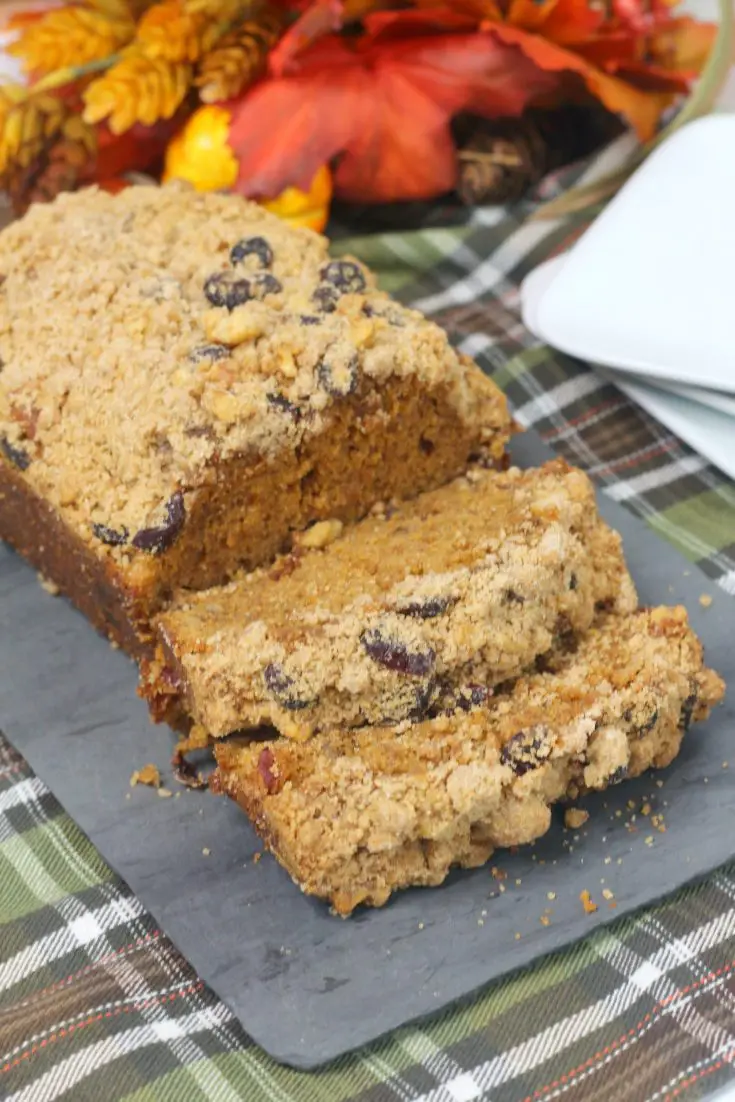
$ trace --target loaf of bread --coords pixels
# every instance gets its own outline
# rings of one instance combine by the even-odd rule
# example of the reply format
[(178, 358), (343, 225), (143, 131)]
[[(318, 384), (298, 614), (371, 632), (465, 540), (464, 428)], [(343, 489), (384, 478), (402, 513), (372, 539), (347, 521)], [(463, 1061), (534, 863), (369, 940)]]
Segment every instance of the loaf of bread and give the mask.
[(408, 497), (448, 481), (474, 460), (501, 465), (512, 426), (503, 396), (475, 365), (455, 353), (441, 329), (376, 289), (368, 271), (353, 259), (329, 260), (325, 238), (287, 225), (239, 196), (203, 195), (177, 185), (163, 188), (131, 187), (115, 197), (92, 189), (37, 206), (0, 234), (0, 538), (8, 541), (75, 602), (94, 624), (135, 655), (147, 652), (152, 618), (179, 587), (195, 590), (225, 582), (238, 570), (258, 567), (289, 547), (294, 533), (321, 519), (357, 520), (377, 501)]
[(322, 730), (419, 719), (458, 700), (468, 707), (503, 681), (519, 676), (563, 634), (587, 631), (600, 605), (625, 613), (636, 609), (636, 592), (625, 565), (619, 539), (598, 517), (592, 485), (585, 475), (557, 459), (538, 470), (497, 472), (477, 470), (386, 512), (376, 514), (341, 532), (338, 522), (324, 522), (306, 532), (303, 545), (273, 565), (225, 586), (178, 598), (156, 623), (161, 642), (156, 661), (147, 668), (141, 684), (159, 718), (172, 719), (172, 706), (187, 713), (214, 737), (268, 723), (288, 737), (302, 739)]

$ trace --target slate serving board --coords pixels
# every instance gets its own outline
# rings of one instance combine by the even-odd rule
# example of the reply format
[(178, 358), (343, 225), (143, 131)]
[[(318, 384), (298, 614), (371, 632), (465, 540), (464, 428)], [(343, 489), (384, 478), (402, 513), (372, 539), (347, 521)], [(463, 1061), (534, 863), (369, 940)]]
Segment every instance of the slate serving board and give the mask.
[[(302, 895), (269, 855), (256, 865), (251, 858), (261, 847), (245, 818), (230, 801), (187, 790), (177, 799), (159, 799), (151, 789), (136, 788), (127, 800), (131, 771), (155, 760), (173, 788), (168, 761), (174, 740), (165, 728), (153, 729), (135, 692), (136, 676), (131, 662), (108, 646), (65, 601), (49, 599), (26, 564), (0, 544), (0, 726), (210, 987), (230, 1006), (254, 1040), (279, 1061), (309, 1069), (471, 994), (489, 982), (703, 875), (735, 854), (735, 711), (729, 699), (706, 724), (693, 728), (660, 790), (650, 775), (585, 801), (593, 816), (574, 842), (559, 818), (545, 840), (514, 855), (499, 853), (495, 862), (507, 875), (503, 893), (488, 868), (453, 874), (442, 888), (402, 892), (381, 910), (361, 910), (347, 921), (331, 916), (325, 906)], [(601, 497), (601, 511), (621, 532), (643, 604), (684, 602), (707, 647), (708, 662), (735, 684), (735, 604), (623, 508)], [(638, 833), (629, 832), (627, 801), (649, 795), (666, 820), (664, 834), (638, 819)], [(535, 465), (551, 455), (535, 434), (529, 432), (515, 442), (513, 455), (520, 466)], [(586, 915), (578, 895), (586, 888), (598, 905), (597, 913)], [(602, 896), (601, 877), (616, 899), (614, 911)], [(706, 610), (698, 600), (703, 593), (715, 598)]]

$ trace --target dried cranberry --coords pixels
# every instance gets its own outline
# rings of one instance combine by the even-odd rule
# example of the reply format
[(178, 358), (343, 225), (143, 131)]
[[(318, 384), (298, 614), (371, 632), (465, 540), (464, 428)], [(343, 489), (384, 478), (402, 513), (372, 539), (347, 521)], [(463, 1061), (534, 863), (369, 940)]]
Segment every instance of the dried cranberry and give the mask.
[(274, 772), (275, 758), (272, 751), (269, 747), (265, 747), (260, 752), (257, 766), (258, 772), (269, 794), (275, 793), (278, 789), (278, 777), (276, 772)]
[(215, 439), (215, 434), (211, 425), (203, 424), (189, 424), (183, 430), (185, 435), (190, 438), (203, 438), (211, 440)]
[(455, 708), (467, 712), (471, 711), (473, 708), (482, 706), (488, 701), (493, 694), (493, 690), (485, 686), (478, 684), (472, 684), (460, 687), (456, 690), (454, 700)]
[[(654, 728), (658, 720), (659, 712), (655, 707), (649, 718), (641, 722), (636, 725), (635, 732), (638, 738), (642, 738)], [(627, 724), (633, 723), (635, 712), (632, 706), (623, 711), (623, 718)]]
[(547, 727), (538, 725), (519, 732), (511, 737), (502, 748), (500, 759), (502, 764), (509, 765), (517, 776), (521, 776), (543, 764), (550, 756), (552, 747)]
[(262, 300), (268, 295), (281, 293), (283, 289), (282, 284), (271, 274), (267, 272), (263, 273), (258, 273), (251, 277), (250, 282), (251, 293), (253, 297)]
[(0, 449), (7, 460), (20, 470), (25, 471), (29, 466), (31, 462), (29, 454), (22, 448), (9, 442), (3, 435), (0, 439)]
[(231, 311), (236, 307), (245, 303), (252, 297), (250, 280), (238, 277), (229, 271), (212, 274), (204, 283), (204, 293), (208, 300), (213, 306), (226, 308)]
[(267, 240), (262, 235), (242, 239), (233, 246), (230, 252), (230, 259), (233, 266), (242, 263), (248, 256), (255, 256), (263, 268), (269, 268), (273, 262), (273, 251)]
[(692, 721), (694, 712), (698, 702), (698, 686), (694, 683), (689, 694), (682, 704), (679, 721), (679, 728), (684, 732), (688, 731)]
[(335, 287), (341, 294), (350, 293), (358, 293), (366, 289), (366, 280), (362, 268), (355, 262), (343, 260), (330, 261), (321, 271), (320, 276), (322, 281)]
[(176, 780), (184, 786), (193, 789), (203, 789), (207, 787), (207, 781), (198, 770), (194, 764), (188, 761), (183, 751), (177, 748), (172, 757), (171, 762), (173, 774)]
[(347, 397), (356, 391), (359, 379), (359, 358), (355, 353), (345, 362), (339, 362), (335, 359), (330, 359), (329, 352), (317, 365), (317, 376), (319, 384), (329, 394), (334, 397)]
[(505, 591), (503, 599), (505, 604), (514, 604), (521, 605), (525, 604), (525, 598), (512, 588), (510, 588)]
[(278, 663), (269, 663), (263, 671), (265, 683), (269, 691), (279, 705), (290, 711), (302, 710), (312, 705), (314, 701), (299, 695), (297, 685), (294, 679), (287, 674)]
[(124, 526), (119, 530), (100, 524), (93, 524), (92, 529), (95, 536), (102, 542), (111, 546), (117, 546), (125, 544), (128, 541), (129, 533), (128, 529)]
[(131, 541), (134, 547), (152, 554), (159, 554), (171, 547), (180, 533), (185, 523), (186, 513), (183, 495), (181, 491), (177, 491), (166, 504), (166, 519), (163, 525), (145, 528), (138, 531)]
[(316, 325), (321, 324), (322, 319), (315, 315), (300, 315), (299, 320), (301, 325), (306, 326), (312, 326)]
[(362, 646), (370, 658), (377, 663), (392, 671), (416, 677), (426, 677), (433, 672), (435, 661), (435, 652), (429, 647), (422, 651), (411, 651), (403, 641), (387, 637), (377, 628), (365, 630), (361, 637)]
[(424, 455), (428, 456), (432, 455), (435, 449), (435, 445), (434, 442), (422, 436), (419, 440), (419, 449)]
[(415, 703), (409, 714), (408, 718), (416, 721), (420, 720), (426, 716), (435, 700), (438, 692), (438, 682), (432, 677), (425, 682), (418, 685), (415, 692)]
[(281, 394), (267, 393), (266, 398), (271, 407), (290, 416), (294, 421), (298, 422), (301, 418), (301, 411), (299, 407)]
[(572, 572), (570, 577), (569, 584), (569, 590), (573, 591), (577, 590), (578, 586), (578, 578), (575, 572)]
[(333, 286), (327, 285), (317, 287), (312, 296), (312, 300), (317, 308), (323, 313), (330, 313), (335, 311), (339, 297), (339, 293)]
[(445, 612), (456, 602), (455, 598), (447, 596), (436, 596), (420, 601), (411, 602), (397, 607), (396, 611), (400, 614), (426, 620), (434, 618)]
[(377, 310), (371, 303), (364, 303), (362, 307), (362, 312), (365, 317), (378, 317), (386, 321), (391, 325), (395, 327), (405, 327), (405, 320), (399, 311), (395, 306), (388, 306), (382, 311)]
[(190, 362), (197, 363), (207, 360), (214, 362), (226, 359), (231, 356), (231, 349), (224, 345), (215, 343), (201, 344), (190, 351), (189, 356)]

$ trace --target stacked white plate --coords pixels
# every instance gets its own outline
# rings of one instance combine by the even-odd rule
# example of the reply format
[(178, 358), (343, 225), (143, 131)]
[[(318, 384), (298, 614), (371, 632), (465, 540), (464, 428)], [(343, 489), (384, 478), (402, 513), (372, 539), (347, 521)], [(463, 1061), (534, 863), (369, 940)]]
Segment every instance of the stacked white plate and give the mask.
[(589, 362), (689, 445), (735, 479), (735, 116), (719, 115), (692, 122), (651, 155), (569, 253), (545, 262), (526, 279), (522, 288), (523, 317), (528, 329), (553, 347)]

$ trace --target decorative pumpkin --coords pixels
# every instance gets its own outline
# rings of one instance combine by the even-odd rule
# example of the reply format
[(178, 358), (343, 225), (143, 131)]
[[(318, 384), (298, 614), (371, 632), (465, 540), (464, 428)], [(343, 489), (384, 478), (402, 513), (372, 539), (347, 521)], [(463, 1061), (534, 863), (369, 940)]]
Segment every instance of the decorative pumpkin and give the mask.
[[(197, 190), (204, 191), (234, 188), (238, 177), (238, 162), (229, 144), (230, 111), (218, 104), (200, 107), (169, 144), (166, 151), (163, 178), (164, 182), (176, 178), (189, 181)], [(261, 201), (264, 207), (293, 225), (306, 227), (319, 231), (323, 230), (327, 222), (332, 194), (332, 176), (328, 167), (324, 164), (316, 172), (307, 191), (289, 186), (274, 198)]]
[(238, 163), (228, 143), (230, 112), (222, 106), (210, 105), (197, 109), (181, 130), (170, 142), (166, 151), (163, 178), (164, 182), (176, 178), (186, 180), (202, 191), (216, 190), (230, 188), (235, 184), (238, 174)]
[(302, 191), (294, 187), (288, 187), (274, 199), (261, 201), (264, 207), (287, 221), (292, 225), (306, 227), (319, 232), (325, 228), (328, 218), (333, 186), (331, 172), (327, 166), (323, 165), (317, 171), (312, 180), (308, 191)]

